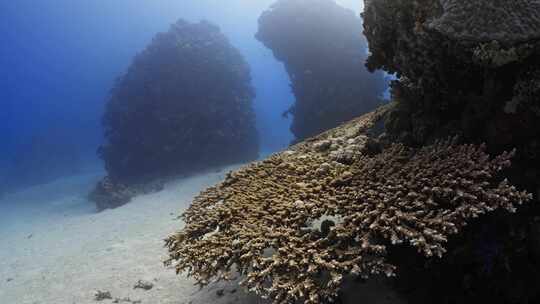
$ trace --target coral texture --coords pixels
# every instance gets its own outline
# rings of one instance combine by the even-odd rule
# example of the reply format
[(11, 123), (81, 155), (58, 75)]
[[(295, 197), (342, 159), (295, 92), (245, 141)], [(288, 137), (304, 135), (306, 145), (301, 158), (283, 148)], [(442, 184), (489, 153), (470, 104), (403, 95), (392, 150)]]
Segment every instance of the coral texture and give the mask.
[(364, 51), (368, 46), (362, 34), (362, 21), (353, 12), (338, 5), (333, 0), (279, 0), (260, 17), (257, 38), (272, 51), (277, 59), (283, 62), (290, 77), (292, 89), (296, 100), (294, 105), (286, 114), (292, 114), (293, 118), (291, 129), (296, 138), (300, 140), (313, 136), (369, 111), (381, 104), (380, 98), (386, 87), (383, 74), (379, 72), (372, 74), (367, 71), (364, 64), (367, 55)]
[(183, 174), (224, 164), (254, 160), (258, 154), (258, 142), (252, 103), (254, 97), (249, 68), (239, 52), (229, 42), (216, 26), (204, 21), (192, 24), (181, 20), (171, 26), (168, 32), (157, 34), (149, 46), (136, 57), (125, 75), (118, 79), (107, 105), (103, 119), (106, 143), (98, 150), (105, 163), (108, 177), (113, 184), (123, 184), (129, 187), (134, 184), (141, 184), (173, 175)]
[(456, 40), (468, 40), (489, 42), (495, 40), (500, 42), (512, 44), (517, 42), (530, 40), (540, 38), (540, 2), (536, 0), (478, 0), (474, 1), (466, 0), (444, 0), (440, 2), (442, 6), (442, 15), (429, 22), (428, 26)]
[(452, 140), (447, 140), (419, 149), (408, 148), (401, 144), (374, 144), (368, 132), (387, 110), (388, 106), (295, 146), (288, 150), (229, 174), (224, 182), (201, 193), (183, 216), (186, 225), (181, 231), (165, 240), (170, 252), (170, 263), (174, 264), (178, 272), (186, 271), (203, 286), (214, 280), (227, 279), (235, 269), (245, 276), (243, 285), (262, 296), (272, 298), (275, 303), (318, 303), (335, 298), (344, 279), (350, 276), (369, 277), (378, 274), (394, 275), (397, 266), (387, 258), (387, 252), (393, 245), (404, 244), (416, 249), (419, 254), (427, 257), (444, 255), (446, 243), (451, 235), (457, 234), (471, 220), (500, 208), (514, 213), (516, 206), (531, 199), (529, 194), (517, 190), (505, 180), (499, 179), (499, 173), (509, 166), (513, 153), (503, 153), (491, 159), (482, 145), (462, 145)]

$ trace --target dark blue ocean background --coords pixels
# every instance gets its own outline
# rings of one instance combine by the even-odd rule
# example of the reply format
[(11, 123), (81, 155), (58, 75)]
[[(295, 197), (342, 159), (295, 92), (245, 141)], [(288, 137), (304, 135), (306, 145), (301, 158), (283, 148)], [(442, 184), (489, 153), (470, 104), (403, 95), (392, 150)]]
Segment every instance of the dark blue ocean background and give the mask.
[[(43, 183), (61, 176), (78, 174), (91, 170), (99, 170), (101, 163), (96, 156), (95, 150), (103, 140), (100, 120), (108, 94), (116, 78), (124, 73), (135, 54), (143, 49), (157, 32), (166, 31), (170, 24), (181, 18), (191, 21), (205, 19), (217, 24), (234, 45), (241, 50), (251, 67), (253, 80), (257, 95), (255, 105), (262, 155), (285, 148), (293, 138), (289, 130), (290, 121), (280, 116), (294, 101), (289, 85), (289, 80), (282, 64), (276, 61), (270, 51), (254, 38), (259, 15), (272, 4), (275, 0), (158, 0), (91, 0), (19, 0), (0, 2), (0, 64), (2, 75), (0, 82), (0, 193), (35, 184)], [(359, 14), (362, 4), (357, 0), (341, 0), (337, 2)]]

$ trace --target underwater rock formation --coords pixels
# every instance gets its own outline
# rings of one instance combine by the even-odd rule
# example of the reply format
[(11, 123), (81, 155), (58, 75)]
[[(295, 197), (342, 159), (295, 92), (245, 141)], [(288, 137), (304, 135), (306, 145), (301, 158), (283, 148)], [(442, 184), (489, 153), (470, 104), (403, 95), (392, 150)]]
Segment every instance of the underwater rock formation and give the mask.
[(292, 90), (296, 99), (294, 106), (285, 113), (294, 115), (291, 130), (298, 141), (315, 135), (372, 110), (381, 104), (381, 98), (386, 86), (383, 74), (379, 72), (373, 74), (368, 72), (365, 67), (367, 43), (362, 34), (362, 21), (353, 12), (338, 5), (332, 0), (279, 0), (259, 18), (259, 28), (256, 38), (273, 51), (275, 57), (283, 62), (290, 77)]
[(157, 192), (163, 190), (164, 184), (163, 178), (136, 184), (124, 184), (120, 182), (112, 180), (109, 176), (106, 176), (96, 184), (94, 188), (90, 193), (88, 197), (91, 201), (95, 202), (98, 210), (116, 208), (130, 202), (133, 197), (143, 194)]
[[(540, 98), (538, 94), (540, 65), (540, 2), (531, 0), (502, 1), (426, 0), (408, 1), (374, 0), (365, 3), (364, 21), (365, 33), (368, 39), (371, 53), (367, 66), (372, 70), (381, 69), (398, 75), (399, 80), (393, 83), (393, 99), (399, 103), (386, 123), (389, 133), (398, 139), (411, 144), (422, 144), (449, 134), (459, 134), (468, 140), (485, 141), (490, 146), (498, 146), (504, 149), (515, 147), (522, 152), (533, 150), (537, 147), (540, 134)], [(537, 155), (534, 159), (538, 163)]]
[[(252, 106), (254, 95), (249, 68), (238, 50), (234, 48), (216, 26), (204, 21), (192, 24), (181, 20), (171, 26), (168, 32), (157, 34), (149, 46), (134, 59), (126, 74), (118, 79), (107, 105), (103, 121), (106, 142), (99, 150), (99, 155), (103, 158), (108, 175), (105, 181), (98, 186), (91, 197), (101, 198), (100, 209), (119, 206), (129, 200), (129, 193), (137, 193), (139, 189), (127, 191), (125, 189), (175, 175), (190, 173), (194, 171), (221, 165), (252, 160), (258, 156), (258, 142)], [(121, 193), (110, 197), (117, 190)]]
[(457, 139), (441, 140), (423, 148), (411, 148), (399, 143), (391, 143), (370, 133), (374, 126), (394, 105), (388, 105), (261, 161), (229, 174), (222, 183), (201, 193), (183, 215), (187, 226), (166, 240), (170, 255), (169, 263), (179, 272), (185, 271), (203, 286), (216, 280), (228, 279), (233, 271), (238, 271), (244, 276), (243, 285), (262, 296), (272, 298), (275, 303), (322, 303), (336, 298), (344, 280), (354, 277), (368, 278), (380, 274), (393, 276), (401, 266), (387, 255), (393, 247), (407, 246), (423, 257), (440, 257), (446, 254), (448, 241), (476, 219), (499, 210), (515, 212), (517, 206), (532, 199), (530, 194), (518, 190), (499, 175), (510, 166), (513, 151), (490, 158), (483, 145), (460, 144)]
[[(540, 2), (535, 0), (468, 1), (464, 0), (365, 0), (364, 29), (369, 42), (370, 52), (367, 65), (372, 70), (380, 69), (397, 75), (398, 79), (392, 84), (392, 98), (396, 105), (390, 112), (385, 122), (388, 139), (413, 146), (424, 146), (445, 137), (459, 135), (464, 142), (471, 143), (485, 142), (487, 151), (494, 153), (516, 148), (512, 169), (507, 175), (512, 183), (534, 194), (537, 202), (540, 194), (540, 64)], [(447, 258), (439, 262), (430, 262), (428, 268), (425, 260), (407, 259), (402, 251), (403, 261), (411, 261), (399, 277), (406, 278), (398, 281), (409, 291), (413, 289), (411, 282), (424, 286), (425, 295), (415, 294), (411, 302), (418, 303), (535, 303), (540, 301), (540, 255), (537, 249), (540, 244), (536, 235), (540, 214), (537, 204), (532, 204), (511, 217), (499, 214), (471, 225), (458, 241), (452, 244)]]

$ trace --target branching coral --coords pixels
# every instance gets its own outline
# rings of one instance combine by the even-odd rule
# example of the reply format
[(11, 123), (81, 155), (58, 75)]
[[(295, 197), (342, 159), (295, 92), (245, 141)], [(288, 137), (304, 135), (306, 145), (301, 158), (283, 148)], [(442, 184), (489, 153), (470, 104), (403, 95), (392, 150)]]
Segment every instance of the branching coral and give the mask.
[[(532, 199), (529, 194), (517, 190), (505, 180), (500, 181), (498, 173), (509, 166), (513, 153), (504, 153), (494, 158), (489, 158), (484, 146), (458, 144), (453, 140), (447, 140), (419, 149), (408, 148), (400, 144), (390, 144), (379, 153), (367, 153), (370, 140), (367, 132), (386, 111), (388, 107), (361, 117), (345, 125), (299, 144), (284, 152), (229, 174), (224, 182), (201, 193), (183, 215), (186, 225), (184, 229), (168, 238), (166, 244), (170, 252), (168, 263), (174, 264), (178, 272), (187, 271), (202, 286), (216, 280), (227, 279), (235, 269), (245, 276), (242, 284), (251, 290), (278, 303), (294, 302), (317, 303), (335, 298), (344, 279), (352, 275), (366, 278), (376, 274), (394, 275), (397, 266), (387, 259), (387, 249), (394, 244), (403, 243), (413, 247), (424, 256), (442, 256), (445, 252), (445, 244), (450, 236), (459, 232), (471, 219), (501, 208), (514, 212), (515, 206)], [(340, 156), (348, 152), (346, 161)]]

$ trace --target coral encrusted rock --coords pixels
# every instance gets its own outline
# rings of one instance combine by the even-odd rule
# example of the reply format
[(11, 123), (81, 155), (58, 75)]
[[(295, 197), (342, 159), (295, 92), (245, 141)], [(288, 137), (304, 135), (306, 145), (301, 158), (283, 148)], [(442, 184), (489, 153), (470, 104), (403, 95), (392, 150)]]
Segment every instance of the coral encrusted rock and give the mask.
[[(540, 71), (540, 2), (536, 0), (467, 1), (463, 0), (373, 0), (365, 1), (364, 26), (370, 49), (368, 67), (372, 70), (380, 69), (397, 74), (398, 80), (393, 83), (393, 99), (398, 104), (386, 123), (389, 135), (410, 144), (420, 145), (444, 136), (459, 134), (468, 141), (484, 141), (492, 148), (504, 149), (517, 148), (520, 158), (540, 136), (539, 95), (535, 93), (538, 89), (538, 82), (534, 81)], [(536, 157), (531, 162), (540, 163)]]
[(344, 280), (355, 276), (365, 278), (380, 274), (394, 276), (400, 265), (388, 258), (388, 251), (395, 246), (408, 246), (424, 258), (445, 256), (447, 242), (473, 220), (498, 210), (515, 211), (517, 206), (532, 199), (528, 193), (518, 190), (500, 175), (509, 165), (514, 152), (505, 152), (490, 158), (483, 145), (459, 144), (457, 139), (446, 139), (422, 148), (411, 148), (373, 137), (371, 129), (392, 106), (388, 105), (293, 147), (288, 150), (229, 174), (222, 183), (201, 193), (183, 215), (186, 224), (183, 229), (165, 240), (171, 256), (167, 263), (174, 265), (178, 272), (186, 272), (202, 285), (231, 277), (233, 271), (239, 271), (244, 277), (242, 284), (250, 290), (277, 303), (321, 303), (335, 299)]
[(362, 34), (362, 20), (351, 11), (338, 5), (332, 0), (279, 0), (259, 18), (259, 29), (256, 37), (267, 47), (272, 50), (275, 57), (284, 64), (290, 77), (292, 90), (297, 101), (286, 114), (292, 114), (293, 118), (291, 129), (297, 140), (302, 140), (337, 126), (342, 123), (372, 110), (381, 104), (381, 97), (386, 88), (386, 84), (382, 72), (369, 73), (364, 66), (367, 44)]
[[(157, 34), (147, 48), (135, 57), (126, 74), (119, 78), (111, 93), (103, 119), (106, 140), (99, 152), (104, 161), (108, 176), (108, 184), (132, 187), (175, 175), (186, 174), (199, 170), (232, 163), (249, 161), (258, 157), (258, 141), (252, 104), (254, 97), (249, 68), (239, 51), (233, 47), (216, 26), (204, 21), (197, 23), (189, 23), (181, 20), (171, 26), (168, 32)], [(114, 200), (119, 203), (125, 202), (125, 196), (120, 194), (121, 200)], [(108, 204), (98, 204), (102, 210)], [(114, 207), (119, 204), (115, 203), (108, 207)], [(102, 194), (108, 191), (95, 191)]]
[[(365, 0), (364, 31), (369, 43), (370, 53), (367, 64), (370, 69), (395, 73), (398, 79), (392, 83), (392, 99), (396, 105), (385, 119), (386, 139), (417, 147), (425, 146), (444, 138), (458, 135), (464, 143), (486, 143), (486, 151), (494, 155), (506, 150), (517, 149), (507, 176), (511, 183), (535, 195), (535, 202), (539, 200), (537, 192), (540, 184), (540, 0)], [(414, 303), (535, 303), (540, 301), (540, 258), (536, 250), (536, 225), (540, 212), (539, 204), (530, 204), (512, 217), (498, 213), (487, 219), (476, 221), (451, 247), (446, 259), (437, 264), (419, 259), (402, 268), (400, 284)], [(415, 261), (401, 251), (402, 260)]]
[[(460, 40), (468, 40), (480, 42), (489, 42), (493, 40), (509, 44), (513, 44), (540, 38), (540, 2), (528, 0), (477, 0), (473, 1), (467, 0), (444, 0), (440, 2), (442, 14), (433, 18), (427, 25), (427, 26), (440, 32), (453, 39)], [(424, 3), (418, 1), (420, 5)]]

